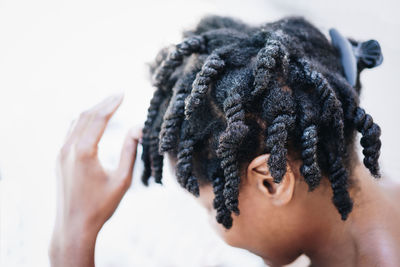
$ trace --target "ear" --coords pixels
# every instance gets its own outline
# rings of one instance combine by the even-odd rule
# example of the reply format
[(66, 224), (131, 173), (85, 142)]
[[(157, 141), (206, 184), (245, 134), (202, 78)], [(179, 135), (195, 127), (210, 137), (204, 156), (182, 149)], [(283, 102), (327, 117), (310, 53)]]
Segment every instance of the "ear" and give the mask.
[(295, 182), (295, 176), (291, 168), (290, 164), (287, 164), (287, 169), (285, 175), (280, 183), (275, 183), (270, 173), (267, 162), (269, 158), (270, 154), (263, 154), (253, 159), (248, 166), (247, 171), (247, 179), (250, 184), (256, 187), (259, 192), (264, 196), (270, 200), (273, 205), (280, 206), (288, 204), (291, 200), (293, 196), (294, 192)]

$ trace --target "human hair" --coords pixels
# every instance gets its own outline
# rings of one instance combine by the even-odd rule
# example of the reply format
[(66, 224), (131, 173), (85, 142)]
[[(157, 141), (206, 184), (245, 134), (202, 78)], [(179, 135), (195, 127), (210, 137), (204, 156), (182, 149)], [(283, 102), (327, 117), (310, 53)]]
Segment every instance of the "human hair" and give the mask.
[(199, 196), (199, 184), (211, 183), (215, 194), (213, 205), (217, 212), (216, 220), (228, 229), (232, 226), (232, 212), (239, 215), (238, 198), (242, 170), (253, 158), (264, 153), (269, 153), (268, 166), (275, 183), (279, 183), (285, 176), (288, 151), (297, 151), (302, 161), (300, 172), (311, 191), (318, 186), (323, 176), (328, 178), (333, 192), (332, 201), (344, 221), (354, 206), (348, 190), (356, 132), (360, 132), (365, 164), (373, 176), (379, 177), (380, 128), (359, 104), (361, 67), (358, 72), (357, 82), (354, 87), (347, 82), (341, 65), (339, 52), (318, 29), (301, 17), (289, 17), (259, 26), (250, 26), (229, 17), (209, 16), (202, 19), (194, 30), (185, 32), (183, 42), (161, 50), (151, 68), (155, 89), (143, 131), (143, 155), (144, 169), (142, 180), (146, 184), (152, 175), (158, 184), (162, 181), (163, 160), (165, 152), (177, 160), (176, 173), (179, 184), (195, 195)]

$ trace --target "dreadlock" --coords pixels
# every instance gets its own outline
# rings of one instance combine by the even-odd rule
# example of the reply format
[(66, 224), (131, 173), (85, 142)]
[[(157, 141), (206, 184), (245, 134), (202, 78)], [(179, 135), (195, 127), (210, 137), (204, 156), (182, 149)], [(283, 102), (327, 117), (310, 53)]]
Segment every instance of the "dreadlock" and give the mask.
[(161, 119), (166, 110), (162, 108), (162, 103), (168, 103), (171, 95), (171, 85), (174, 79), (170, 82), (171, 75), (178, 66), (182, 64), (184, 57), (196, 52), (202, 51), (204, 47), (204, 43), (203, 38), (196, 36), (185, 40), (181, 43), (175, 46), (173, 50), (167, 54), (165, 49), (161, 50), (155, 63), (160, 67), (151, 66), (154, 72), (153, 85), (157, 88), (154, 94), (149, 108), (147, 118), (143, 130), (143, 150), (142, 159), (144, 163), (144, 171), (142, 176), (142, 180), (146, 185), (152, 172), (156, 182), (161, 183), (163, 163), (163, 156), (159, 152), (159, 136), (162, 121), (158, 115), (162, 114)]
[(353, 203), (348, 191), (351, 159), (354, 151), (355, 132), (360, 132), (365, 165), (375, 177), (379, 177), (380, 128), (359, 104), (360, 84), (358, 71), (357, 84), (353, 87), (346, 81), (338, 52), (322, 33), (303, 18), (290, 17), (256, 27), (249, 26), (239, 21), (225, 17), (212, 16), (202, 19), (195, 29), (184, 33), (185, 40), (172, 49), (163, 49), (151, 69), (156, 89), (150, 105), (143, 132), (143, 152), (142, 157), (145, 166), (142, 178), (146, 185), (151, 175), (160, 184), (162, 176), (163, 153), (168, 153), (177, 160), (176, 167), (178, 182), (195, 196), (199, 195), (199, 184), (206, 182), (212, 185), (215, 196), (213, 205), (217, 212), (216, 220), (228, 229), (232, 226), (232, 212), (239, 214), (238, 202), (240, 179), (243, 168), (251, 159), (263, 153), (271, 154), (267, 163), (275, 183), (281, 182), (285, 174), (288, 151), (297, 151), (302, 160), (300, 171), (311, 191), (317, 187), (323, 177), (328, 177), (333, 193), (332, 201), (344, 221), (352, 209)]

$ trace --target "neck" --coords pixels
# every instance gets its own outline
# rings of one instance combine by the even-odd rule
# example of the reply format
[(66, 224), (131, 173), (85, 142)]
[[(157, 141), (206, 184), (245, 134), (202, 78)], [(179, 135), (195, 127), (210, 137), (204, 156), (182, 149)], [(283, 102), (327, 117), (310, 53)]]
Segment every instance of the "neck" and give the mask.
[(342, 221), (337, 211), (331, 202), (331, 193), (327, 194), (326, 190), (329, 186), (321, 190), (319, 196), (321, 198), (316, 206), (313, 223), (312, 227), (307, 227), (311, 231), (306, 233), (305, 246), (304, 252), (311, 260), (313, 266), (357, 266), (360, 256), (360, 252), (370, 242), (366, 242), (365, 229), (372, 229), (374, 224), (376, 224), (374, 208), (372, 203), (380, 202), (383, 198), (380, 187), (377, 186), (368, 172), (364, 167), (359, 164), (354, 168), (352, 175), (352, 185), (350, 190), (350, 194), (354, 202), (354, 206), (353, 210), (346, 221)]

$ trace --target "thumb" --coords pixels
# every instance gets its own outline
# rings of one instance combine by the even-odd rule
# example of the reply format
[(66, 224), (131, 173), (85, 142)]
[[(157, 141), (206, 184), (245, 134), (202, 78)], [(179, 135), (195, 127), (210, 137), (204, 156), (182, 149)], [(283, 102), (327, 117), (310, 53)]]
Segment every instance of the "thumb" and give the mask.
[(141, 137), (141, 129), (132, 128), (128, 133), (124, 141), (121, 152), (119, 164), (116, 173), (117, 178), (123, 180), (125, 184), (129, 187), (131, 183), (134, 164), (136, 158), (138, 142)]

